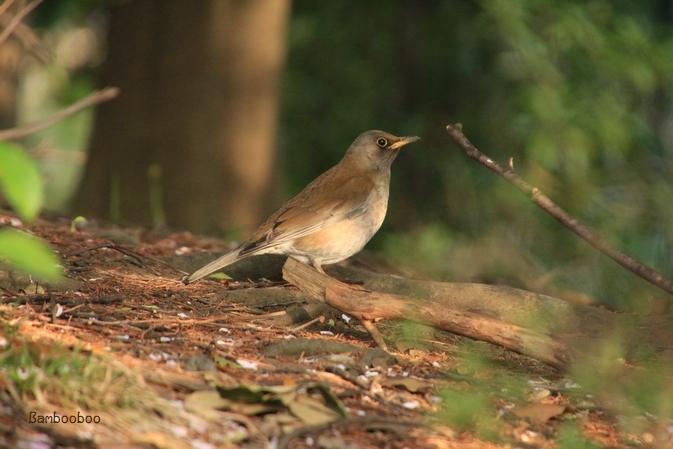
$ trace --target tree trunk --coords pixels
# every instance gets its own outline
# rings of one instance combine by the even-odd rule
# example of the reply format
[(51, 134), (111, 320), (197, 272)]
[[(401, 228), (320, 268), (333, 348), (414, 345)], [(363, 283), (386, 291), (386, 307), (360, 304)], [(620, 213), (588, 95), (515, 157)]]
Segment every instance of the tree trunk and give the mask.
[(270, 185), (274, 160), (278, 102), (278, 81), (285, 53), (285, 29), (289, 12), (289, 0), (216, 0), (193, 2), (157, 0), (137, 0), (112, 9), (107, 58), (102, 84), (119, 86), (122, 90), (121, 98), (99, 108), (93, 135), (89, 159), (74, 210), (78, 214), (146, 225), (166, 224), (200, 233), (212, 233), (231, 229), (247, 230), (257, 225), (269, 211)]

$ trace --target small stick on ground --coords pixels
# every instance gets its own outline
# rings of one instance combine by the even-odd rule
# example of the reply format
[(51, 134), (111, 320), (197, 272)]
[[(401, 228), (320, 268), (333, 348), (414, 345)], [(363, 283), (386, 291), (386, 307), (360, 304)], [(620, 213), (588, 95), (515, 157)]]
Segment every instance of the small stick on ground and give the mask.
[(362, 320), (361, 322), (365, 328), (370, 334), (373, 339), (379, 348), (385, 351), (389, 351), (388, 350), (387, 344), (386, 344), (382, 335), (372, 320)]
[(185, 275), (190, 274), (176, 268), (172, 265), (159, 259), (146, 255), (134, 250), (112, 243), (105, 243), (69, 252), (63, 255), (65, 257), (70, 257), (82, 254), (86, 252), (105, 248), (115, 250), (123, 254), (136, 260), (140, 264), (142, 265), (141, 257), (171, 269)]
[(524, 180), (514, 173), (512, 157), (506, 164), (497, 163), (474, 147), (462, 132), (462, 125), (460, 123), (453, 125), (448, 125), (445, 129), (467, 156), (479, 162), (505, 179), (526, 195), (538, 206), (562, 224), (587, 242), (625, 268), (668, 293), (673, 294), (673, 282), (652, 268), (642, 263), (614, 247), (592, 230), (557, 205), (538, 189), (525, 182)]
[(285, 449), (289, 447), (292, 440), (304, 436), (319, 433), (332, 428), (343, 427), (353, 425), (361, 425), (366, 428), (373, 425), (381, 425), (385, 424), (395, 426), (399, 428), (404, 427), (430, 427), (430, 424), (424, 422), (401, 419), (376, 417), (354, 417), (343, 419), (325, 424), (311, 425), (300, 427), (289, 433), (284, 435), (279, 441), (277, 449)]

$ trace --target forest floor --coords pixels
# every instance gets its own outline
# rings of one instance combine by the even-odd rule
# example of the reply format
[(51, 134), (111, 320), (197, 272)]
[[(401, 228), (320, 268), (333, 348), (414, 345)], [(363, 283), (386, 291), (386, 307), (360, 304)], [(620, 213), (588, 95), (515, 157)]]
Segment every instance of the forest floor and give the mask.
[[(484, 343), (404, 323), (380, 323), (392, 354), (379, 351), (359, 322), (342, 320), (339, 314), (308, 326), (278, 327), (268, 321), (288, 310), (306, 306), (306, 299), (292, 285), (260, 279), (238, 281), (210, 279), (184, 286), (178, 266), (187, 271), (201, 266), (191, 257), (204, 251), (223, 253), (231, 248), (226, 242), (179, 233), (91, 227), (73, 231), (68, 220), (41, 221), (28, 229), (49, 242), (61, 256), (68, 280), (46, 289), (13, 272), (0, 276), (0, 347), (0, 447), (193, 448), (237, 447), (244, 448), (503, 448), (664, 447), (672, 441), (673, 426), (650, 415), (626, 417), (563, 374), (533, 360)], [(268, 301), (243, 302), (233, 293), (250, 290)], [(53, 423), (54, 417), (81, 422)], [(0, 221), (8, 224), (9, 216), (0, 214)]]

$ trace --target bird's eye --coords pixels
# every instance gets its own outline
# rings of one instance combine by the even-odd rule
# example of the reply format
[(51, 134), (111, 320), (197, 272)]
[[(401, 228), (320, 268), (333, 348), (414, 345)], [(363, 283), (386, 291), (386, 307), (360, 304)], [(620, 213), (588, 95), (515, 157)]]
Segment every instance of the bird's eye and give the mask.
[(383, 138), (379, 138), (377, 141), (377, 145), (380, 147), (386, 147), (388, 143), (387, 139)]

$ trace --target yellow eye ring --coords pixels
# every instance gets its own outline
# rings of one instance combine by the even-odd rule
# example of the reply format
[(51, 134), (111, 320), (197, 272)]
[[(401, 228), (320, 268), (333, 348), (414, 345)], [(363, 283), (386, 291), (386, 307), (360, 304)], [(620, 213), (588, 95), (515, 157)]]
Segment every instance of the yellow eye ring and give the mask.
[(382, 148), (386, 147), (388, 144), (388, 143), (387, 139), (383, 138), (379, 138), (376, 143), (377, 143), (378, 146)]

